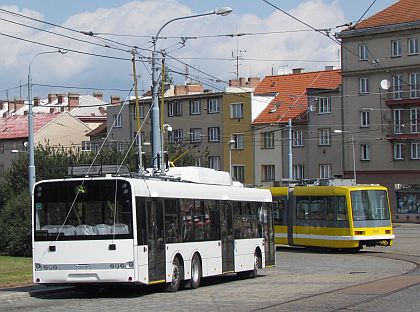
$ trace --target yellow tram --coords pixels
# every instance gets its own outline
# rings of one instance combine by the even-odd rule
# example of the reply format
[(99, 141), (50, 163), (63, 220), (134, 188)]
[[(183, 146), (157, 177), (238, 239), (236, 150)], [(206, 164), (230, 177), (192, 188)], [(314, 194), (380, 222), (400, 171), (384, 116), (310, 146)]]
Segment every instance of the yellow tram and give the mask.
[(358, 250), (365, 246), (373, 246), (377, 245), (390, 246), (394, 238), (391, 220), (387, 187), (374, 185), (338, 186), (304, 185), (291, 187), (270, 187), (273, 199), (273, 209), (275, 233), (275, 243), (294, 246), (304, 246)]

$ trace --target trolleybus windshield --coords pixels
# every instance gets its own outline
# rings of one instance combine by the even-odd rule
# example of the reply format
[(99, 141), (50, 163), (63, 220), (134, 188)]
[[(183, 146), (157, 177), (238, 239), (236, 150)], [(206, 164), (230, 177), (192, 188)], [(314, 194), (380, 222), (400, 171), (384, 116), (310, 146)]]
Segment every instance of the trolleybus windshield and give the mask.
[(390, 220), (388, 201), (386, 191), (378, 190), (365, 190), (363, 191), (352, 191), (351, 194), (353, 221), (372, 220)]
[(80, 240), (122, 238), (132, 238), (132, 212), (130, 183), (122, 180), (106, 180), (93, 182), (88, 181), (60, 181), (40, 183), (35, 186), (34, 199), (35, 241), (61, 240)]

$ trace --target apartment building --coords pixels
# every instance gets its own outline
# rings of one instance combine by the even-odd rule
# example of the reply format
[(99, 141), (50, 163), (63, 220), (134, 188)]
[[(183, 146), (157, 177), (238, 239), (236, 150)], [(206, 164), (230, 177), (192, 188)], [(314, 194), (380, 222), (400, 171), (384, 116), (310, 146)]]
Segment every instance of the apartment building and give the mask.
[[(420, 7), (417, 0), (401, 0), (386, 9), (339, 33), (342, 43), (342, 59), (344, 123), (343, 141), (348, 140), (351, 136), (355, 141), (355, 163), (358, 183), (379, 183), (389, 188), (394, 221), (419, 221), (420, 217), (420, 58), (419, 51), (420, 29)], [(353, 163), (351, 145), (344, 143), (344, 176), (352, 176)]]
[[(254, 149), (255, 159), (255, 184), (266, 185), (278, 184), (281, 180), (289, 178), (289, 168), (291, 164), (292, 179), (342, 177), (342, 168), (341, 141), (334, 136), (334, 130), (341, 128), (341, 114), (342, 110), (340, 93), (341, 77), (340, 71), (327, 67), (325, 71), (309, 72), (302, 72), (302, 68), (294, 70), (293, 74), (272, 76), (265, 77), (255, 90), (255, 95), (273, 97), (269, 104), (253, 122), (253, 135), (255, 139)], [(289, 125), (289, 119), (291, 123), (291, 129)]]

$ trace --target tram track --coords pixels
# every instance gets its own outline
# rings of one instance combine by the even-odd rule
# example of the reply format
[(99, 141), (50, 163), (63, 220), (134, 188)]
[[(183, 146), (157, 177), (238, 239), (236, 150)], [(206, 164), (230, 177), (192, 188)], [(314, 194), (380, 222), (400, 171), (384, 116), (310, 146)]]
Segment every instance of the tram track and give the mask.
[[(312, 306), (320, 308), (319, 303), (321, 302), (326, 303), (322, 310), (332, 312), (343, 311), (360, 306), (405, 290), (409, 288), (420, 284), (420, 256), (394, 253), (378, 253), (369, 251), (365, 253), (361, 251), (360, 256), (365, 257), (375, 257), (407, 262), (413, 264), (414, 268), (404, 273), (371, 281), (361, 283), (354, 285), (310, 295), (285, 301), (259, 308), (253, 311), (286, 311), (297, 310)], [(347, 303), (342, 303), (344, 297), (349, 297), (351, 302)], [(336, 307), (329, 309), (327, 308), (332, 305)]]

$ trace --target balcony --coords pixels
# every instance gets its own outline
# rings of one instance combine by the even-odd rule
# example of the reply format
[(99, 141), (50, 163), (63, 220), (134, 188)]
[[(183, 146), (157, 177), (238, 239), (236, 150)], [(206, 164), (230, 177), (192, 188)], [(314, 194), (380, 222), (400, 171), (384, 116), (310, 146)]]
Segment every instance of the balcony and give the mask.
[(417, 86), (403, 86), (399, 88), (392, 86), (386, 94), (385, 97), (385, 104), (389, 106), (410, 105), (416, 106), (420, 106), (420, 86), (416, 85)]
[[(389, 124), (385, 124), (384, 131), (387, 139), (390, 140), (396, 140), (401, 141), (405, 140), (416, 141), (420, 141), (420, 132), (415, 132), (414, 130), (416, 130), (413, 125), (407, 124), (400, 124), (396, 125), (387, 123)], [(418, 127), (417, 126), (417, 131), (420, 131), (420, 127)]]

